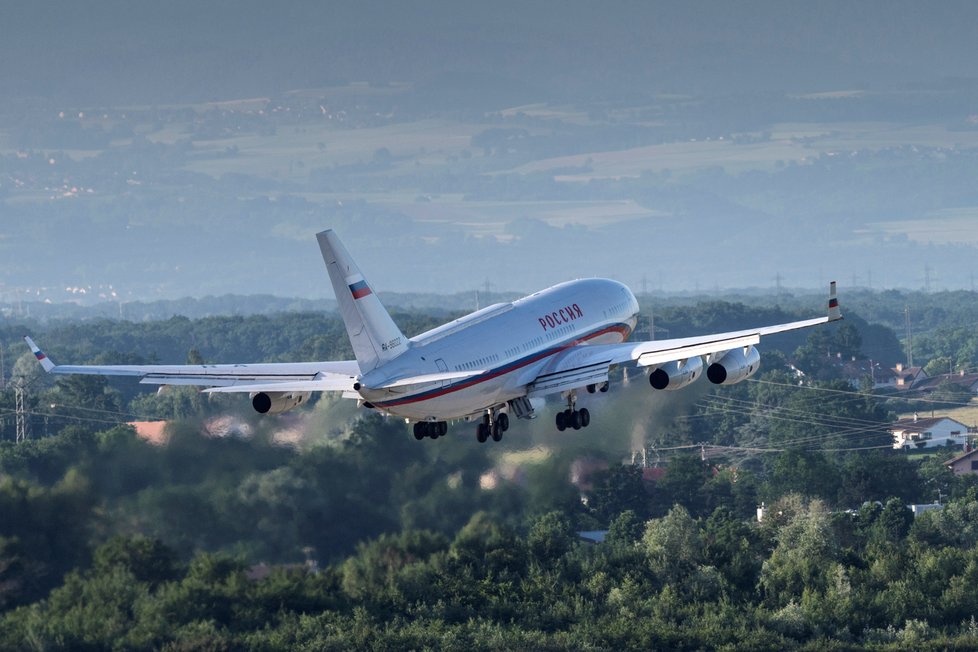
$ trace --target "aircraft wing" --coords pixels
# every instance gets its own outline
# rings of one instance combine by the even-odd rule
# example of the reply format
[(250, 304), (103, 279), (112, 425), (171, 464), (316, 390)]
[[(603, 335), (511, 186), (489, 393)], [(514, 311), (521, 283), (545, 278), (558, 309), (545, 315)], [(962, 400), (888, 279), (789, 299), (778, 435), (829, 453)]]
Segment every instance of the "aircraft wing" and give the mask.
[(328, 362), (195, 365), (57, 365), (44, 354), (31, 338), (25, 337), (26, 342), (46, 372), (54, 374), (74, 374), (135, 377), (143, 384), (172, 385), (186, 385), (219, 388), (225, 392), (293, 391), (352, 391), (361, 371), (356, 361), (332, 361)]
[(584, 345), (571, 347), (556, 355), (534, 380), (527, 385), (528, 397), (539, 396), (607, 381), (610, 368), (614, 365), (632, 363), (642, 366), (654, 366), (676, 361), (686, 360), (695, 356), (713, 356), (738, 348), (746, 348), (758, 344), (763, 336), (807, 328), (842, 319), (836, 296), (836, 285), (833, 281), (830, 286), (830, 293), (828, 314), (822, 317), (750, 329), (694, 337), (615, 344)]

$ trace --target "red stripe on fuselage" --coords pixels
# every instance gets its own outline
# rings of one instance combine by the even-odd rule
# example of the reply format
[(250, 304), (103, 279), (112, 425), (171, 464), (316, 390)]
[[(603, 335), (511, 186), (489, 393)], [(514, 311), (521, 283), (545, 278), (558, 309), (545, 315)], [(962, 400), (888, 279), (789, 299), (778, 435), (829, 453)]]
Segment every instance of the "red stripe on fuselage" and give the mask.
[(506, 374), (543, 359), (554, 355), (588, 340), (614, 332), (622, 333), (622, 341), (626, 340), (632, 331), (626, 324), (619, 324), (614, 326), (610, 326), (552, 349), (546, 350), (522, 360), (514, 362), (475, 378), (463, 381), (455, 385), (436, 390), (430, 390), (416, 395), (389, 401), (372, 401), (373, 405), (383, 408), (399, 406), (440, 397), (453, 392), (459, 391)]

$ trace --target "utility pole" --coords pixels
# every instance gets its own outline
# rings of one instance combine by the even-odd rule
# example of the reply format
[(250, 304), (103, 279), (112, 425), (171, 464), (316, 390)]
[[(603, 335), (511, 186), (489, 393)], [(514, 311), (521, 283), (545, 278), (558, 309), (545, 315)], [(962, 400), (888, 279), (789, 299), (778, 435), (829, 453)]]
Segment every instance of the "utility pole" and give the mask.
[(15, 389), (16, 428), (16, 443), (20, 443), (26, 440), (28, 435), (27, 430), (27, 423), (26, 414), (24, 406), (24, 390), (22, 386), (16, 384)]
[(909, 305), (905, 305), (905, 323), (907, 346), (907, 355), (908, 369), (913, 367), (912, 333), (910, 317)]

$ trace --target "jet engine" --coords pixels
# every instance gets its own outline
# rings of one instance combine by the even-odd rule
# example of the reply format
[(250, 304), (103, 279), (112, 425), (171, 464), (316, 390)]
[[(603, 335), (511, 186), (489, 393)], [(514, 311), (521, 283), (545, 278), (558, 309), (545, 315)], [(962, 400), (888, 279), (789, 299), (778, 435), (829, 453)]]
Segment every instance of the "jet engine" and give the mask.
[(678, 390), (690, 384), (700, 376), (703, 368), (703, 362), (701, 356), (694, 356), (684, 361), (673, 361), (659, 366), (650, 373), (649, 378), (650, 385), (656, 390)]
[(257, 412), (263, 414), (278, 414), (294, 408), (307, 401), (311, 397), (311, 392), (258, 392), (251, 395), (252, 405)]
[(740, 382), (753, 375), (759, 367), (760, 361), (760, 353), (752, 346), (739, 348), (728, 351), (718, 360), (707, 367), (707, 377), (713, 384), (734, 384)]

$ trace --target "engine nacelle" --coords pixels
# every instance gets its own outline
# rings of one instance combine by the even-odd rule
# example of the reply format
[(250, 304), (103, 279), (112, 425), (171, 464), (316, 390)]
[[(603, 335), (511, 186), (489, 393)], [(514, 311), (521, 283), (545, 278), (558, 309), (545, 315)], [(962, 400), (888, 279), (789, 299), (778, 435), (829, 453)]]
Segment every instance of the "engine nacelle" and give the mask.
[(258, 392), (251, 395), (252, 405), (257, 412), (263, 414), (278, 414), (294, 408), (307, 401), (311, 396), (311, 392)]
[(746, 348), (739, 348), (728, 351), (717, 361), (709, 365), (707, 372), (708, 379), (715, 384), (734, 384), (742, 381), (750, 377), (758, 370), (760, 363), (760, 353), (751, 345)]
[(650, 373), (649, 378), (650, 385), (656, 390), (678, 390), (690, 384), (701, 376), (703, 364), (701, 356), (694, 356), (684, 361), (673, 361), (659, 366)]

